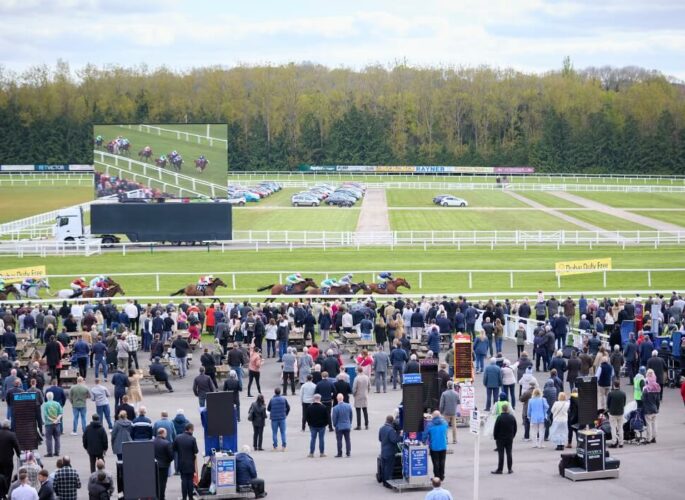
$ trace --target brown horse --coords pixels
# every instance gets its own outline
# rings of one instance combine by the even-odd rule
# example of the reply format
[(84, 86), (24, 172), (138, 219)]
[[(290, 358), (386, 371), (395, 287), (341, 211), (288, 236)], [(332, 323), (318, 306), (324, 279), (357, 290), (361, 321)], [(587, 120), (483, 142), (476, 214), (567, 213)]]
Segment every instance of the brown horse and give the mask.
[[(118, 293), (125, 296), (125, 293), (119, 284), (115, 282), (111, 282), (107, 287), (102, 293), (102, 297), (113, 297)], [(81, 294), (80, 298), (96, 298), (95, 290), (90, 289), (86, 289)]]
[[(361, 290), (367, 291), (369, 288), (363, 281), (359, 283), (354, 283), (350, 285), (334, 286), (330, 287), (328, 295), (354, 295)], [(320, 288), (312, 288), (307, 291), (307, 295), (322, 295)]]
[(183, 288), (169, 295), (173, 296), (177, 295), (192, 296), (214, 296), (217, 287), (228, 287), (220, 278), (214, 278), (213, 281), (202, 289), (198, 289), (198, 284), (190, 284)]
[[(258, 292), (264, 291), (270, 289), (270, 295), (305, 295), (307, 288), (316, 288), (316, 284), (312, 278), (305, 278), (301, 283), (294, 284), (290, 290), (286, 291), (288, 285), (278, 284), (271, 284), (257, 289)], [(273, 300), (274, 299), (269, 299), (266, 301)]]
[(6, 288), (2, 290), (0, 290), (0, 301), (5, 300), (6, 300), (12, 295), (14, 296), (15, 300), (21, 300), (21, 296), (20, 294), (16, 289), (16, 288), (10, 285)]
[(369, 291), (365, 291), (366, 294), (374, 293), (381, 294), (385, 294), (392, 295), (399, 294), (398, 289), (401, 286), (411, 289), (410, 285), (403, 277), (398, 277), (388, 282), (386, 288), (379, 288), (379, 285), (376, 283), (370, 283), (368, 286)]

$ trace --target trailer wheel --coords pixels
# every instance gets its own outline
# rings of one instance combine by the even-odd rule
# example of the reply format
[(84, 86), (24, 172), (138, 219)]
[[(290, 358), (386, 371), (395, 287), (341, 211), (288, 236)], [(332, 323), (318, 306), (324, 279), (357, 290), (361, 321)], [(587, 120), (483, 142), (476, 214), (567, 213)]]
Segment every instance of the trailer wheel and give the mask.
[(111, 248), (116, 241), (112, 236), (105, 236), (101, 238), (102, 245), (106, 248)]

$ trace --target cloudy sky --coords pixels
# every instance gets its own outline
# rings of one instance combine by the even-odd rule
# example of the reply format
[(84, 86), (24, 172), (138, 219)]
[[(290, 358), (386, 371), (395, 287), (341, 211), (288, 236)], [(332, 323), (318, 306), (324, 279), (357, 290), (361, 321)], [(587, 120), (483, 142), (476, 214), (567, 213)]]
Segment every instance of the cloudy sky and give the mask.
[(413, 65), (490, 65), (539, 72), (560, 68), (563, 56), (570, 55), (575, 67), (637, 65), (685, 80), (685, 1), (679, 0), (362, 0), (335, 1), (317, 0), (0, 0), (0, 64), (17, 72), (36, 64), (53, 64), (61, 58), (77, 69), (87, 63), (133, 65), (145, 63), (152, 67), (164, 65), (181, 70), (195, 66), (276, 63), (310, 61), (327, 65), (360, 68), (368, 64), (391, 64), (402, 59)]

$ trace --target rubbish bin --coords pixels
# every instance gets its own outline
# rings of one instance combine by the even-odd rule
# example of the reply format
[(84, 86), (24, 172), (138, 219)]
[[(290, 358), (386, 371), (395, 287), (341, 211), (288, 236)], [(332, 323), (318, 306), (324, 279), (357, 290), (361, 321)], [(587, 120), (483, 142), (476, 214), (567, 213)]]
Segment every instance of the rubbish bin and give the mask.
[(349, 377), (349, 382), (350, 386), (353, 386), (354, 380), (356, 376), (356, 365), (352, 364), (348, 364), (344, 366), (344, 369), (346, 373)]

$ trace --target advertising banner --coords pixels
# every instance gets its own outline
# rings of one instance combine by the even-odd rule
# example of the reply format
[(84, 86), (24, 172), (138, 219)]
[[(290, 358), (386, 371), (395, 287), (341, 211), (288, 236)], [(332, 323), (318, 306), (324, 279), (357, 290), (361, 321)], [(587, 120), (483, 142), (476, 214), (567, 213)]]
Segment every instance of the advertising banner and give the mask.
[(612, 269), (612, 258), (601, 258), (599, 259), (594, 259), (571, 261), (561, 261), (555, 263), (555, 269), (557, 276), (561, 276), (577, 274), (582, 274), (606, 271)]
[(12, 284), (21, 283), (23, 279), (28, 277), (41, 278), (46, 275), (46, 266), (34, 266), (30, 267), (17, 268), (0, 270), (0, 276), (4, 279), (6, 284)]
[(91, 165), (76, 164), (72, 165), (62, 164), (51, 165), (45, 164), (37, 164), (33, 165), (0, 165), (0, 171), (5, 172), (94, 172), (94, 167)]
[(353, 172), (376, 173), (401, 174), (523, 174), (534, 173), (534, 168), (530, 167), (497, 167), (475, 166), (434, 166), (430, 165), (424, 166), (374, 165), (299, 165), (298, 170), (302, 172)]
[(533, 167), (521, 166), (515, 167), (494, 167), (494, 173), (499, 174), (530, 174), (535, 172), (535, 169)]

